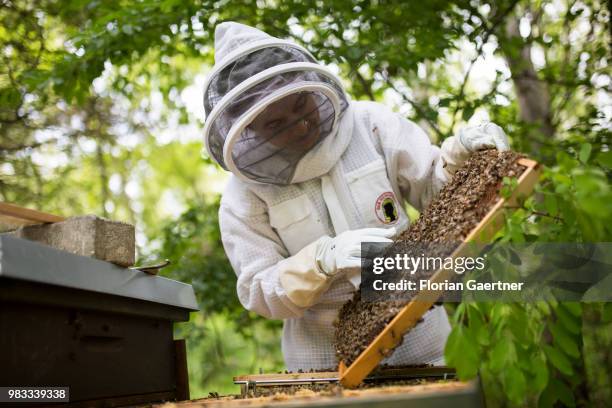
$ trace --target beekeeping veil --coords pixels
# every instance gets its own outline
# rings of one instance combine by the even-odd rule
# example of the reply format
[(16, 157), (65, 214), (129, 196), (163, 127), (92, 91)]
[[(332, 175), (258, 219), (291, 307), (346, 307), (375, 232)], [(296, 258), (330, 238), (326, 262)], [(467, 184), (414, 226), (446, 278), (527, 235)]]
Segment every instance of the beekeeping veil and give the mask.
[(243, 180), (282, 185), (300, 182), (325, 174), (337, 161), (348, 145), (352, 129), (352, 119), (348, 119), (348, 99), (338, 78), (326, 68), (318, 63), (306, 49), (294, 43), (272, 37), (258, 29), (232, 22), (218, 24), (215, 31), (215, 64), (204, 87), (204, 104), (206, 119), (204, 131), (206, 147), (211, 157), (225, 169), (231, 171)]

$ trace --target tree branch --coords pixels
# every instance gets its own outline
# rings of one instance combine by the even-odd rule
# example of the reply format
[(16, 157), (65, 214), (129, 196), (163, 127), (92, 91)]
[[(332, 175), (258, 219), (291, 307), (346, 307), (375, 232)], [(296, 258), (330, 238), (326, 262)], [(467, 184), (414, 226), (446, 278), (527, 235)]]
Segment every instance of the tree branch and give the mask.
[(371, 85), (367, 83), (367, 82), (363, 76), (358, 72), (357, 68), (353, 68), (351, 65), (351, 73), (354, 73), (357, 78), (361, 84), (364, 90), (364, 91), (372, 101), (376, 101), (373, 93), (371, 89)]
[(411, 105), (415, 110), (419, 116), (423, 118), (437, 135), (440, 140), (444, 139), (446, 135), (438, 128), (437, 124), (430, 119), (426, 114), (422, 107), (402, 92), (398, 90), (391, 80), (385, 72), (381, 72), (386, 84), (397, 93), (401, 96), (403, 100)]
[[(460, 87), (458, 96), (456, 98), (457, 101), (461, 100), (464, 96), (467, 83), (475, 62), (482, 56), (482, 51), (485, 44), (487, 44), (490, 37), (507, 16), (515, 7), (519, 0), (513, 0), (508, 8), (499, 14), (495, 15), (491, 25), (489, 26), (486, 25), (486, 20), (481, 14), (479, 17), (482, 23), (486, 27), (481, 44), (476, 47), (476, 55), (470, 62), (467, 70), (464, 75), (462, 83)], [(457, 103), (452, 114), (452, 121), (450, 129), (452, 130), (456, 123), (456, 116), (459, 110), (459, 103)]]

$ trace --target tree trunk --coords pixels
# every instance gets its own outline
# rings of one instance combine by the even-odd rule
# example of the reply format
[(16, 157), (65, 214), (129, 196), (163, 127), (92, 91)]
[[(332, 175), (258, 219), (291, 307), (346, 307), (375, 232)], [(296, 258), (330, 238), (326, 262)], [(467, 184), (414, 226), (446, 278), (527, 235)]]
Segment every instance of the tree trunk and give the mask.
[(533, 133), (531, 148), (532, 152), (537, 151), (544, 140), (552, 138), (555, 132), (552, 122), (550, 93), (547, 84), (539, 79), (531, 59), (531, 44), (522, 40), (519, 31), (519, 17), (515, 15), (507, 17), (505, 27), (505, 40), (514, 43), (518, 39), (522, 44), (518, 47), (512, 46), (502, 47), (506, 61), (510, 69), (519, 107), (520, 119), (526, 123), (534, 126), (537, 131)]

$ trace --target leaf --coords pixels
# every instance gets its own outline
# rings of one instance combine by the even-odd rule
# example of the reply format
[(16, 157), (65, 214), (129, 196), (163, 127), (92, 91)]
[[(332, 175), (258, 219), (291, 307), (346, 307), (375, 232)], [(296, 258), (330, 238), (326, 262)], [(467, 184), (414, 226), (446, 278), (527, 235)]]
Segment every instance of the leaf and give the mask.
[(490, 317), (491, 323), (498, 329), (502, 328), (507, 324), (506, 318), (511, 312), (509, 307), (507, 304), (499, 303), (495, 303), (491, 310)]
[(462, 326), (456, 326), (451, 332), (448, 338), (445, 349), (445, 357), (449, 365), (457, 370), (457, 377), (462, 380), (467, 380), (475, 377), (478, 371), (479, 361), (477, 346), (469, 332)]
[(462, 114), (462, 119), (467, 122), (472, 116), (474, 114), (475, 110), (474, 106), (470, 105), (468, 105), (463, 109)]
[(490, 335), (486, 325), (482, 325), (477, 329), (475, 334), (476, 338), (476, 339), (480, 345), (487, 346), (490, 344)]
[(557, 318), (560, 323), (569, 331), (574, 334), (579, 334), (581, 331), (581, 327), (577, 317), (570, 314), (567, 310), (562, 307), (557, 307), (556, 312)]
[(577, 317), (581, 317), (582, 315), (582, 308), (580, 303), (578, 302), (563, 302), (559, 305), (569, 311), (571, 314)]
[(464, 318), (465, 312), (466, 314), (467, 303), (460, 303), (455, 311), (453, 318), (453, 321), (454, 325), (458, 325), (460, 321)]
[(470, 304), (467, 309), (468, 313), (469, 328), (474, 334), (474, 336), (478, 344), (485, 346), (490, 344), (489, 332), (483, 320), (482, 315), (476, 304)]
[(597, 153), (596, 159), (597, 163), (606, 168), (612, 168), (612, 150), (610, 150), (606, 152), (602, 152), (598, 154)]
[(574, 373), (572, 365), (565, 355), (555, 348), (548, 345), (544, 345), (544, 350), (549, 360), (555, 368), (556, 368), (562, 373), (566, 375), (570, 376)]
[(552, 408), (554, 403), (558, 398), (550, 387), (547, 387), (540, 395), (537, 406), (539, 407), (537, 408)]
[(556, 196), (551, 194), (546, 194), (544, 200), (544, 204), (547, 211), (549, 215), (554, 216), (556, 216), (558, 211), (557, 200)]
[(357, 60), (361, 58), (363, 53), (362, 54), (362, 50), (358, 47), (349, 47), (347, 51), (347, 57), (348, 57), (353, 60)]
[(570, 388), (565, 384), (559, 380), (553, 377), (550, 381), (547, 387), (544, 391), (540, 396), (538, 403), (538, 407), (552, 407), (555, 402), (559, 400), (565, 404), (565, 406), (575, 406), (574, 396)]
[(571, 389), (568, 385), (563, 382), (559, 380), (556, 380), (552, 382), (553, 389), (556, 394), (558, 398), (565, 406), (571, 407), (576, 406), (573, 393)]
[(588, 160), (591, 154), (592, 149), (592, 145), (590, 143), (586, 143), (581, 146), (579, 154), (579, 160), (585, 164)]
[(518, 185), (517, 179), (505, 176), (502, 180), (502, 187), (500, 190), (500, 195), (504, 198), (509, 198)]
[(547, 302), (543, 301), (538, 301), (536, 304), (536, 306), (540, 312), (546, 316), (548, 316), (551, 314), (551, 310), (550, 306)]
[(612, 322), (612, 302), (608, 302), (604, 304), (602, 314), (602, 322), (604, 323), (608, 323)]
[(7, 87), (9, 88), (0, 89), (0, 102), (1, 106), (5, 107), (9, 107), (11, 108), (15, 105), (19, 104), (21, 100), (21, 96), (20, 92), (16, 89), (12, 87)]
[(576, 358), (580, 358), (580, 351), (577, 344), (576, 340), (568, 333), (558, 324), (553, 324), (548, 326), (553, 336), (553, 340), (555, 344), (567, 354), (572, 357)]
[(450, 104), (452, 100), (452, 98), (442, 98), (439, 100), (438, 107), (448, 107)]
[(533, 336), (529, 329), (529, 327), (526, 323), (530, 317), (523, 311), (519, 310), (520, 311), (515, 311), (509, 316), (508, 321), (508, 329), (512, 334), (514, 338), (516, 344), (519, 344), (529, 342), (533, 339)]
[(539, 352), (537, 357), (531, 359), (531, 370), (534, 375), (533, 381), (531, 385), (537, 392), (544, 390), (548, 383), (549, 379), (549, 372), (548, 367), (546, 363), (546, 359), (543, 353)]
[(494, 346), (491, 351), (489, 355), (489, 364), (492, 371), (499, 372), (503, 370), (507, 365), (516, 362), (516, 352), (514, 344), (508, 336), (503, 336)]
[(503, 379), (505, 387), (505, 390), (510, 400), (514, 403), (519, 404), (524, 400), (526, 392), (527, 385), (525, 377), (523, 372), (518, 367), (514, 366), (509, 366), (503, 373)]

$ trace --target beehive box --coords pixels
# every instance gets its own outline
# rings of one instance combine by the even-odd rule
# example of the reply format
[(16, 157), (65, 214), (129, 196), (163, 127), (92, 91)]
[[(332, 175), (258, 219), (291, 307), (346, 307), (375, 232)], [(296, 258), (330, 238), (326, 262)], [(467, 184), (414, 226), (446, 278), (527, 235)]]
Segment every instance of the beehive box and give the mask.
[(173, 322), (189, 320), (189, 311), (198, 310), (192, 286), (168, 279), (118, 267), (110, 263), (61, 251), (38, 243), (9, 236), (0, 236), (0, 368), (0, 385), (17, 387), (44, 387), (55, 386), (70, 387), (70, 406), (120, 406), (152, 401), (188, 399), (188, 386), (184, 342), (173, 340)]

